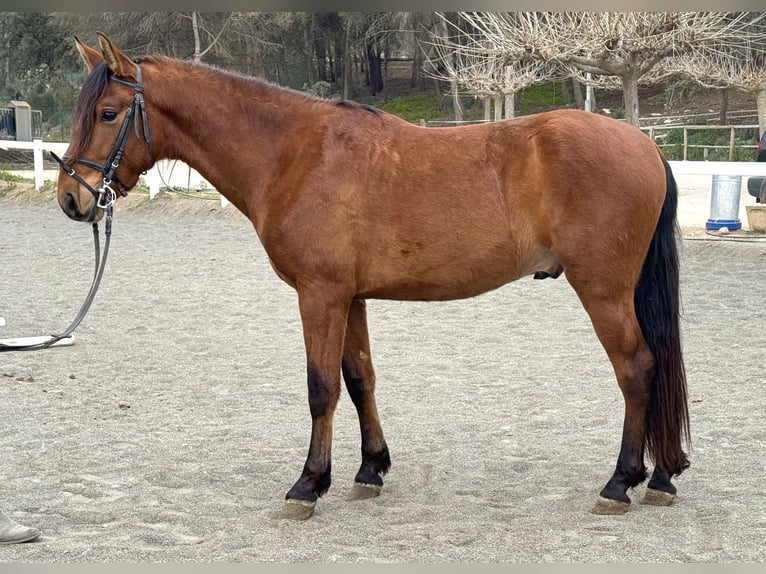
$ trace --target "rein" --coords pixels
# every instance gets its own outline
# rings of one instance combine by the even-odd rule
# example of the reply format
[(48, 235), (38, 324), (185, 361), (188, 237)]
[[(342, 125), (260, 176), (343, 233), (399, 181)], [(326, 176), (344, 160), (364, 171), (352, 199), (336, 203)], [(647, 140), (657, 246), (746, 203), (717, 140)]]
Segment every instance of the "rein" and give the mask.
[(101, 252), (99, 237), (98, 223), (92, 222), (95, 251), (95, 268), (93, 278), (86, 299), (72, 322), (61, 334), (51, 335), (48, 340), (32, 344), (0, 343), (0, 352), (21, 351), (31, 351), (49, 348), (63, 339), (69, 338), (87, 314), (94, 299), (102, 278), (106, 264), (109, 250), (113, 213), (112, 204), (105, 208), (106, 212), (105, 223), (105, 240), (103, 252)]
[[(110, 154), (103, 165), (87, 159), (78, 159), (74, 162), (96, 170), (104, 176), (102, 186), (96, 189), (83, 179), (65, 160), (59, 157), (53, 152), (49, 152), (51, 156), (65, 172), (93, 194), (94, 202), (86, 221), (92, 222), (95, 251), (95, 268), (93, 278), (86, 299), (72, 322), (61, 334), (51, 335), (49, 339), (38, 343), (26, 344), (0, 343), (0, 352), (19, 351), (30, 351), (49, 348), (64, 339), (69, 338), (88, 312), (98, 290), (105, 268), (109, 250), (114, 206), (118, 192), (111, 186), (114, 181), (121, 196), (127, 195), (127, 191), (118, 179), (115, 174), (123, 155), (130, 132), (130, 125), (132, 120), (136, 137), (140, 137), (139, 130), (139, 117), (142, 123), (143, 134), (148, 147), (150, 162), (153, 162), (153, 148), (148, 126), (145, 103), (143, 97), (142, 75), (140, 65), (136, 62), (137, 76), (136, 84), (113, 76), (109, 80), (133, 89), (135, 93), (131, 106), (127, 111), (117, 138)], [(105, 209), (105, 240), (103, 253), (100, 248), (98, 223), (94, 221), (98, 209)]]

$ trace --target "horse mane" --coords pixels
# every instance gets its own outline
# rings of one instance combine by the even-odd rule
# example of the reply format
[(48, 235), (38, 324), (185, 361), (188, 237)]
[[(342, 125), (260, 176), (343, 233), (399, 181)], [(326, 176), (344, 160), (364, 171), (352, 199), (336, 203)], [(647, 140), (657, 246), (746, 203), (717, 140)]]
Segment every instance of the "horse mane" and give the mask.
[(327, 100), (311, 94), (280, 85), (265, 79), (247, 75), (243, 73), (223, 68), (202, 62), (197, 62), (185, 60), (180, 60), (160, 55), (154, 55), (136, 59), (137, 63), (145, 62), (174, 64), (223, 77), (236, 79), (257, 87), (276, 90), (284, 94), (289, 94), (309, 103), (322, 104), (328, 104), (340, 108), (365, 110), (380, 116), (383, 112), (373, 106), (345, 99), (337, 99)]
[(357, 102), (350, 100), (340, 99), (338, 100), (331, 100), (332, 104), (338, 107), (353, 109), (359, 109), (371, 112), (377, 115), (381, 115), (381, 110), (370, 105)]
[(72, 150), (70, 154), (73, 160), (77, 158), (87, 149), (95, 117), (94, 111), (96, 103), (101, 97), (108, 84), (111, 72), (103, 61), (95, 65), (83, 84), (72, 121), (73, 130), (70, 144)]

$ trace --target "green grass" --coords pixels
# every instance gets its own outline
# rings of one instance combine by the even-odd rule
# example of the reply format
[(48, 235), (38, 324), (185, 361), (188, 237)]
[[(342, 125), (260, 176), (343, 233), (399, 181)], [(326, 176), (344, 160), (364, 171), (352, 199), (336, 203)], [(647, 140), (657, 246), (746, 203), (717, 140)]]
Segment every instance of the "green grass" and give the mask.
[(420, 119), (429, 120), (433, 120), (450, 119), (451, 110), (447, 111), (439, 108), (439, 97), (433, 94), (424, 94), (406, 98), (397, 98), (379, 106), (380, 109), (397, 116), (409, 122), (417, 123)]
[(520, 106), (540, 107), (553, 106), (558, 106), (563, 105), (560, 86), (556, 83), (534, 85), (524, 89), (521, 94), (520, 102)]
[[(417, 123), (422, 119), (427, 120), (449, 120), (454, 119), (451, 96), (440, 96), (430, 93), (394, 99), (386, 103), (370, 102), (381, 109), (410, 122)], [(548, 109), (564, 106), (562, 98), (560, 85), (555, 82), (532, 86), (523, 90), (519, 95), (519, 109), (517, 115), (526, 115)], [(480, 100), (465, 95), (462, 99), (465, 120), (480, 120), (484, 117), (483, 104)], [(570, 102), (574, 102), (573, 86), (569, 81)], [(596, 95), (597, 101), (607, 96), (598, 89)], [(613, 114), (619, 115), (622, 109), (614, 109)], [(586, 93), (583, 86), (583, 98)]]
[(0, 169), (0, 179), (8, 182), (15, 183), (32, 183), (35, 181), (31, 178), (27, 178), (16, 175), (4, 170), (5, 169)]

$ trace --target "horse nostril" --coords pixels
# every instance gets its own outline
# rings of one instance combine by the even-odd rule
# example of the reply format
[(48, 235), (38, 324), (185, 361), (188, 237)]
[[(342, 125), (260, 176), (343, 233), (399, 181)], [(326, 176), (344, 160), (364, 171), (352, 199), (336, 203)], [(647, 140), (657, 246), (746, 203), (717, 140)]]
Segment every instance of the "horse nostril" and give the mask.
[(65, 197), (66, 202), (66, 206), (67, 212), (69, 216), (75, 218), (78, 214), (78, 205), (74, 197), (71, 193), (67, 193)]

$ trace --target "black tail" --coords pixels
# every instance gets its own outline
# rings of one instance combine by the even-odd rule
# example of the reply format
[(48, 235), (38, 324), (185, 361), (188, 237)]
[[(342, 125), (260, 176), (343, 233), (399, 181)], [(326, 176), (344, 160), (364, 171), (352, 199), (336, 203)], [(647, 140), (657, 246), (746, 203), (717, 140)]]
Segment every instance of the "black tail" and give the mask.
[(637, 317), (645, 339), (656, 361), (656, 371), (652, 385), (649, 411), (647, 420), (646, 446), (650, 458), (654, 461), (657, 468), (670, 476), (681, 473), (690, 464), (682, 448), (682, 440), (689, 446), (690, 440), (686, 377), (681, 347), (679, 321), (680, 317), (679, 260), (676, 239), (677, 186), (669, 164), (663, 159), (666, 176), (666, 195), (658, 223), (636, 289), (634, 299)]

